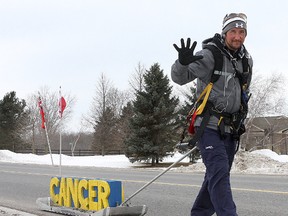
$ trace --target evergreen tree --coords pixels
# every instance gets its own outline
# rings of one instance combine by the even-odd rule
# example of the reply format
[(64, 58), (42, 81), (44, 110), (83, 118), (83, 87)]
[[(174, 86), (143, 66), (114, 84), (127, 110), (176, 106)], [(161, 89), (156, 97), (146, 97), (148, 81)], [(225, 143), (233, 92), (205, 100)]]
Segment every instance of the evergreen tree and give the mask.
[(19, 148), (23, 148), (24, 141), (22, 135), (23, 130), (25, 129), (28, 123), (28, 114), (25, 110), (26, 104), (25, 100), (19, 100), (16, 96), (16, 92), (12, 91), (12, 92), (6, 94), (0, 102), (0, 149), (8, 149), (14, 151)]
[[(184, 92), (184, 99), (185, 97), (184, 103), (179, 110), (178, 115), (177, 122), (177, 126), (179, 137), (179, 138), (183, 138), (185, 139), (181, 141), (184, 142), (188, 142), (188, 141), (193, 138), (187, 133), (187, 129), (189, 126), (190, 122), (189, 118), (187, 123), (187, 117), (189, 113), (194, 105), (197, 99), (196, 94), (196, 88), (193, 86), (192, 85), (189, 89), (189, 91)], [(199, 150), (196, 150), (189, 155), (190, 161), (190, 162), (194, 163), (200, 156), (200, 154)]]
[(175, 130), (174, 132), (176, 114), (175, 110), (179, 100), (175, 97), (171, 97), (172, 90), (172, 86), (169, 86), (169, 81), (168, 77), (164, 75), (158, 63), (152, 65), (149, 71), (144, 74), (144, 90), (136, 92), (136, 99), (133, 104), (134, 110), (134, 114), (130, 122), (130, 133), (125, 143), (126, 145), (126, 156), (132, 161), (138, 161), (151, 159), (152, 165), (159, 162), (164, 157), (168, 155), (172, 151), (175, 144)]
[(177, 121), (179, 128), (182, 128), (186, 126), (187, 124), (187, 117), (189, 113), (197, 99), (196, 96), (196, 88), (192, 86), (190, 86), (188, 93), (187, 91), (183, 93), (184, 95), (184, 103), (179, 110), (178, 115)]

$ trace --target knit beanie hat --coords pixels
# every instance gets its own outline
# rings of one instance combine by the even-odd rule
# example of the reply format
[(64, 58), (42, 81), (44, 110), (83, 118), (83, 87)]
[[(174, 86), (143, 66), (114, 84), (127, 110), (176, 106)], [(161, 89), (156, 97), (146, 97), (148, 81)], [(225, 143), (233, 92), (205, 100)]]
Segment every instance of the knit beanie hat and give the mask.
[(247, 36), (247, 16), (243, 13), (230, 13), (225, 16), (223, 20), (222, 31), (222, 35), (223, 35), (228, 31), (233, 28), (241, 28), (245, 29)]

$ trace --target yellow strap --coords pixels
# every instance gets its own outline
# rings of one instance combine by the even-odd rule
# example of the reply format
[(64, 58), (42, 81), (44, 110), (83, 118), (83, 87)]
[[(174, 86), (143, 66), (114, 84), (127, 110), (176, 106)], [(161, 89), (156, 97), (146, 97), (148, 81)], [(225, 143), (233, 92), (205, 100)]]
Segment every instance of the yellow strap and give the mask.
[(218, 127), (220, 125), (223, 119), (223, 116), (220, 116), (218, 123)]
[(203, 111), (205, 107), (209, 97), (211, 91), (213, 86), (213, 84), (211, 81), (205, 88), (198, 98), (196, 102), (199, 102), (203, 97), (204, 95), (204, 97), (203, 101), (197, 109), (196, 111), (196, 115), (198, 115), (202, 114)]

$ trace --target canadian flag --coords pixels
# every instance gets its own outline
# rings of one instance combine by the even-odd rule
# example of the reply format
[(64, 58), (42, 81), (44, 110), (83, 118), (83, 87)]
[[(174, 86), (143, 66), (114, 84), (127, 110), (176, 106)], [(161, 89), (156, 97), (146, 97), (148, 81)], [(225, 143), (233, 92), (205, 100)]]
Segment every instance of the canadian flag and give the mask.
[(59, 100), (59, 112), (60, 118), (62, 118), (64, 110), (65, 110), (66, 106), (66, 102), (63, 96), (61, 96)]
[(39, 95), (38, 103), (38, 107), (39, 105), (40, 112), (42, 123), (41, 124), (41, 128), (45, 129), (45, 116), (44, 109), (43, 109), (41, 97)]

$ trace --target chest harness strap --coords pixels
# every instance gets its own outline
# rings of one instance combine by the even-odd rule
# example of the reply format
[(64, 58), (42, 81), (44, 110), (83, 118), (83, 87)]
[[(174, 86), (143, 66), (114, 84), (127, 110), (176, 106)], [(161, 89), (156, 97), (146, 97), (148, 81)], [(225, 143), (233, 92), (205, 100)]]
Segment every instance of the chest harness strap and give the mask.
[[(193, 135), (193, 138), (189, 140), (188, 145), (189, 148), (193, 148), (201, 137), (210, 119), (211, 115), (213, 115), (219, 119), (218, 124), (218, 128), (220, 132), (221, 136), (225, 136), (225, 125), (229, 125), (232, 131), (233, 136), (235, 140), (239, 142), (240, 136), (245, 132), (245, 128), (243, 122), (246, 117), (248, 110), (247, 104), (250, 96), (244, 102), (241, 97), (241, 108), (239, 112), (231, 114), (223, 112), (222, 113), (216, 112), (212, 103), (208, 101), (214, 83), (220, 78), (223, 65), (223, 53), (218, 48), (213, 45), (208, 45), (206, 48), (210, 50), (212, 53), (215, 61), (214, 70), (209, 83), (202, 92), (194, 104), (193, 108), (190, 111), (187, 116), (187, 122), (190, 122), (188, 129), (188, 133)], [(231, 59), (232, 64), (241, 85), (242, 97), (247, 86), (247, 79), (243, 78), (241, 74), (238, 71), (233, 61), (235, 59)], [(244, 56), (242, 59), (243, 70), (244, 72), (249, 71), (248, 59)], [(201, 126), (197, 127), (197, 131), (195, 131), (194, 124), (197, 116), (202, 116)], [(242, 107), (245, 107), (245, 114), (241, 113)], [(182, 135), (182, 139), (180, 143), (183, 141), (184, 137), (185, 129)]]

